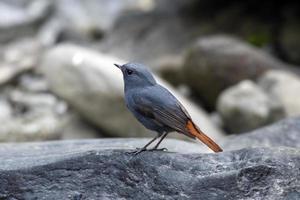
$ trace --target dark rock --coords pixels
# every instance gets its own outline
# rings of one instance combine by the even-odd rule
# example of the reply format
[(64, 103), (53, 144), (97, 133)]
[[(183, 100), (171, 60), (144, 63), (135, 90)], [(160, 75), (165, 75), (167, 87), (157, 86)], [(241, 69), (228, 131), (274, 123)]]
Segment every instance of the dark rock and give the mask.
[[(135, 157), (127, 154), (128, 150), (113, 150), (112, 147), (127, 142), (118, 138), (117, 140), (82, 141), (72, 142), (34, 143), (15, 145), (0, 145), (0, 198), (5, 199), (246, 199), (292, 199), (300, 196), (300, 177), (299, 173), (300, 161), (300, 150), (284, 148), (271, 148), (243, 149), (236, 151), (213, 154), (187, 154), (160, 152), (145, 152)], [(183, 142), (174, 141), (182, 152), (190, 148), (190, 144), (183, 145)]]
[(253, 131), (235, 136), (230, 137), (221, 145), (224, 149), (229, 150), (234, 150), (247, 147), (292, 147), (298, 149), (300, 148), (300, 117), (294, 118), (285, 119), (273, 124)]
[(182, 72), (185, 76), (185, 81), (193, 90), (196, 95), (210, 108), (214, 108), (218, 96), (222, 90), (245, 79), (250, 79), (254, 80), (268, 70), (273, 69), (280, 69), (287, 70), (291, 68), (291, 67), (281, 62), (275, 58), (259, 49), (248, 44), (231, 37), (223, 36), (212, 36), (199, 39), (187, 52)]
[(279, 39), (280, 44), (282, 47), (282, 48), (285, 58), (286, 59), (291, 62), (299, 65), (300, 63), (300, 57), (299, 53), (300, 49), (300, 40), (299, 36), (300, 32), (299, 18), (297, 19), (295, 19), (295, 15), (294, 17), (287, 20), (286, 19), (287, 22), (282, 29), (282, 32)]

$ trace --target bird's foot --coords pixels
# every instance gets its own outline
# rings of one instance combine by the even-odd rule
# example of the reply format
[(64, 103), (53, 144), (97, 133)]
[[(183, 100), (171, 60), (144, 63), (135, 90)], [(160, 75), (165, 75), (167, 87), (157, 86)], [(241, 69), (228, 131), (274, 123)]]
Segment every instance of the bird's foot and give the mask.
[(152, 148), (152, 149), (147, 150), (150, 151), (168, 151), (168, 149), (166, 148), (159, 148), (161, 149), (156, 148)]
[(168, 151), (168, 149), (166, 148), (159, 148), (161, 149), (155, 148), (148, 149), (146, 148), (137, 148), (136, 150), (128, 152), (127, 154), (133, 155), (137, 155), (145, 151)]
[(148, 151), (147, 150), (146, 148), (136, 148), (136, 150), (128, 152), (128, 154), (133, 155), (137, 155), (144, 151)]

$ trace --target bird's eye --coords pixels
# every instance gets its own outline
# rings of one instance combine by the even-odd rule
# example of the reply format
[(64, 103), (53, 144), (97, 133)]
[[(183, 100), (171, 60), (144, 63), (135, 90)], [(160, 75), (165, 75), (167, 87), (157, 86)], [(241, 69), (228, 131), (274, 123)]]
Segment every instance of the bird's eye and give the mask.
[(126, 73), (129, 75), (130, 75), (134, 72), (132, 70), (128, 69), (126, 69)]

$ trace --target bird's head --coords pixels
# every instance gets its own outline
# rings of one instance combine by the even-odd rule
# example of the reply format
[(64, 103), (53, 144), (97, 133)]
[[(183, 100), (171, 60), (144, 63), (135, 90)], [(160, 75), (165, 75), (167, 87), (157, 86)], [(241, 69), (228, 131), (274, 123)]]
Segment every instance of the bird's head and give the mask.
[(113, 64), (117, 67), (122, 71), (125, 85), (125, 90), (139, 87), (144, 87), (154, 85), (156, 84), (156, 82), (153, 76), (146, 66), (143, 65), (138, 63), (128, 63), (123, 65), (115, 64)]

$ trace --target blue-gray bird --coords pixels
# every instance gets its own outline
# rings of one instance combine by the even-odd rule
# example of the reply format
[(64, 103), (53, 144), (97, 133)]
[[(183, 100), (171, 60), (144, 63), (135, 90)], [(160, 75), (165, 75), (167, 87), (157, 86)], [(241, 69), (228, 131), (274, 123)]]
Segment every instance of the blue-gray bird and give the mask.
[[(143, 151), (152, 150), (158, 150), (158, 147), (164, 138), (171, 132), (175, 131), (194, 139), (197, 138), (204, 143), (215, 152), (221, 152), (222, 150), (218, 145), (197, 127), (184, 107), (167, 89), (157, 83), (150, 71), (143, 65), (138, 63), (128, 63), (123, 65), (113, 64), (122, 71), (124, 81), (125, 101), (128, 108), (130, 110), (140, 123), (142, 123), (145, 127), (158, 133), (152, 140), (143, 147), (133, 153), (137, 154)], [(160, 139), (152, 149), (147, 149), (148, 146), (160, 137)]]

